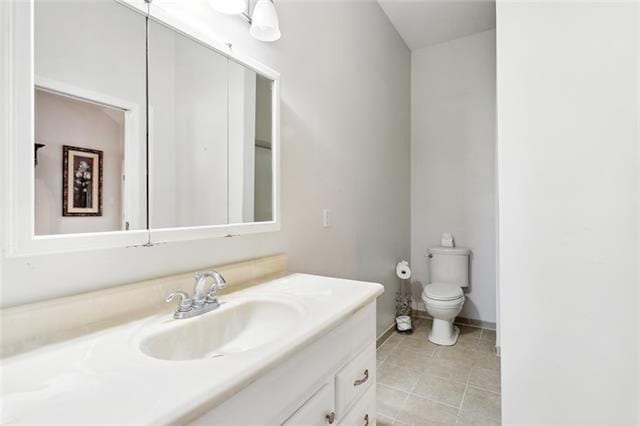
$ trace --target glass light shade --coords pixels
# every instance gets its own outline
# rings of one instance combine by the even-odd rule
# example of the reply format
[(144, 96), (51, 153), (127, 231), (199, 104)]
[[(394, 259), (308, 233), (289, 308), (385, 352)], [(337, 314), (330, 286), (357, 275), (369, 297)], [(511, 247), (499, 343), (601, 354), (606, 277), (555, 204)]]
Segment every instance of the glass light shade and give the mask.
[(209, 4), (212, 8), (221, 13), (229, 15), (236, 15), (246, 11), (247, 9), (247, 0), (209, 0)]
[(268, 42), (272, 42), (280, 39), (281, 35), (277, 13), (274, 5), (271, 0), (258, 0), (254, 8), (250, 33), (257, 40)]

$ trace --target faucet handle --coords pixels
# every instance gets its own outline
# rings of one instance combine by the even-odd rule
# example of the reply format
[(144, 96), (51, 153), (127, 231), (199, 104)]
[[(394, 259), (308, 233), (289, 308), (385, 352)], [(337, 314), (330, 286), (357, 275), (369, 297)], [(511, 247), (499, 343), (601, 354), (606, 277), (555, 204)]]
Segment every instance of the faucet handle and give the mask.
[(193, 301), (191, 297), (187, 293), (183, 291), (176, 291), (168, 296), (165, 301), (170, 303), (178, 295), (181, 299), (176, 312), (186, 312), (190, 310), (192, 306)]

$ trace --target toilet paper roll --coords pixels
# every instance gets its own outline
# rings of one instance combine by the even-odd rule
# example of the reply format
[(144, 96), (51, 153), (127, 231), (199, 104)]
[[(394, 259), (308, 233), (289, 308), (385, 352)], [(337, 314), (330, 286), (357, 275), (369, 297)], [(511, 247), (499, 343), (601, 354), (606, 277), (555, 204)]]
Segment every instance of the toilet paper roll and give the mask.
[(403, 260), (397, 264), (396, 271), (397, 276), (402, 279), (409, 279), (411, 276), (411, 270), (409, 266), (408, 262)]

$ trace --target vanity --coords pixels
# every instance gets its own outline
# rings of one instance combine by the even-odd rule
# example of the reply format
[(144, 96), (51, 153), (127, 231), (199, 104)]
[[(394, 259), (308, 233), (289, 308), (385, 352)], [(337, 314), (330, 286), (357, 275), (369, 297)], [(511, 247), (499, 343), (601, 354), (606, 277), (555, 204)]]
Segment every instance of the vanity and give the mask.
[[(8, 196), (5, 256), (22, 260), (30, 275), (45, 256), (102, 259), (105, 250), (117, 250), (139, 260), (120, 267), (139, 278), (186, 270), (177, 258), (172, 270), (156, 271), (159, 252), (175, 242), (218, 238), (232, 246), (237, 236), (281, 230), (280, 171), (280, 76), (277, 71), (246, 56), (174, 7), (176, 2), (116, 0), (93, 2), (29, 0), (0, 2), (0, 29), (12, 69), (0, 70), (2, 91), (9, 94), (2, 102), (0, 125), (11, 144), (4, 159)], [(53, 424), (352, 425), (375, 425), (375, 377), (376, 299), (384, 290), (379, 284), (287, 272), (284, 256), (275, 256), (215, 268), (230, 285), (203, 315), (174, 319), (175, 301), (164, 303), (170, 293), (193, 290), (193, 272), (125, 285), (120, 276), (109, 285), (112, 265), (106, 260), (96, 271), (78, 262), (54, 278), (46, 296), (11, 300), (2, 311), (2, 424)], [(196, 251), (200, 264), (211, 255), (203, 243)], [(83, 280), (74, 275), (82, 269)]]
[[(108, 423), (115, 424), (286, 425), (374, 425), (376, 420), (375, 382), (376, 372), (375, 339), (375, 300), (384, 290), (379, 284), (302, 274), (281, 272), (274, 278), (255, 278), (249, 286), (221, 295), (219, 308), (189, 319), (174, 319), (171, 306), (162, 305), (157, 293), (172, 286), (187, 287), (188, 277), (157, 280), (123, 289), (118, 293), (103, 291), (81, 296), (86, 300), (94, 299), (94, 303), (109, 303), (118, 298), (131, 296), (130, 291), (155, 295), (160, 312), (104, 328), (84, 324), (79, 335), (14, 354), (3, 359), (2, 422), (13, 424), (45, 423), (72, 424)], [(50, 301), (27, 315), (55, 315), (55, 310), (66, 303), (72, 315), (81, 300), (76, 296), (67, 301)], [(19, 321), (22, 313), (9, 311), (4, 318), (5, 326)]]

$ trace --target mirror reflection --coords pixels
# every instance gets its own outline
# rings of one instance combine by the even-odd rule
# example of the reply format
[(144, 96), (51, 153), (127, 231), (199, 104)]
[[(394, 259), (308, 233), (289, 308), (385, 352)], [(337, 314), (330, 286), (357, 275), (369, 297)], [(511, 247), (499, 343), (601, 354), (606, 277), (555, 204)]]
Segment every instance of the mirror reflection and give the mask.
[(151, 21), (149, 25), (149, 96), (151, 169), (150, 174), (150, 228), (156, 229), (273, 221), (272, 119), (273, 82), (242, 65), (232, 61), (214, 50), (161, 24)]
[(230, 61), (229, 66), (229, 162), (232, 172), (229, 176), (230, 197), (229, 204), (231, 223), (265, 222), (273, 220), (272, 203), (273, 194), (272, 147), (272, 90), (273, 82), (240, 64)]
[(86, 2), (50, 0), (35, 0), (34, 5), (34, 151), (35, 235), (44, 235), (146, 229), (145, 138), (145, 18), (115, 2)]
[(231, 60), (208, 46), (151, 19), (114, 1), (80, 2), (73, 0), (34, 0), (34, 138), (34, 175), (35, 235), (90, 233), (126, 230), (192, 227), (272, 221), (274, 217), (273, 122), (274, 82), (250, 68)]
[(151, 165), (151, 218), (150, 225), (151, 229), (227, 224), (228, 220), (228, 201), (227, 84), (227, 59), (215, 51), (161, 24), (149, 21), (149, 93)]

